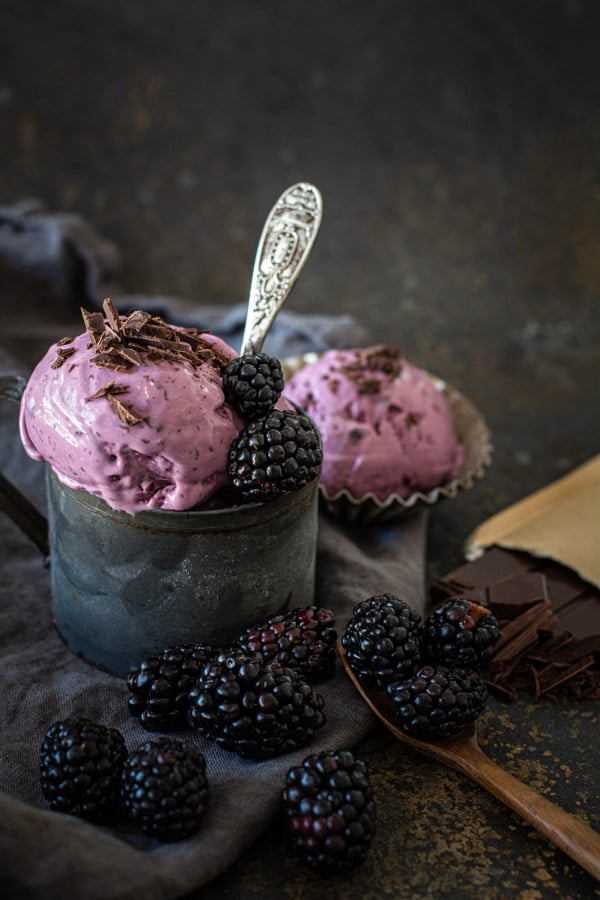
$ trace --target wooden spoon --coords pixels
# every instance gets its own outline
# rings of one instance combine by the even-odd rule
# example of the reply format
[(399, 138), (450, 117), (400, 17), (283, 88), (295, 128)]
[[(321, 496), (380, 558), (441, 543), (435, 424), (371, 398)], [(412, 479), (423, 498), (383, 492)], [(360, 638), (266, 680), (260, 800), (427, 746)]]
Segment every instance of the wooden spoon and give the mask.
[(393, 705), (385, 693), (376, 689), (370, 690), (361, 685), (348, 663), (344, 649), (340, 646), (338, 651), (344, 667), (356, 688), (373, 711), (394, 736), (414, 749), (465, 774), (518, 814), (598, 880), (600, 880), (600, 834), (508, 773), (486, 756), (477, 742), (475, 726), (471, 725), (458, 735), (439, 742), (429, 742), (410, 737), (394, 724), (397, 718)]

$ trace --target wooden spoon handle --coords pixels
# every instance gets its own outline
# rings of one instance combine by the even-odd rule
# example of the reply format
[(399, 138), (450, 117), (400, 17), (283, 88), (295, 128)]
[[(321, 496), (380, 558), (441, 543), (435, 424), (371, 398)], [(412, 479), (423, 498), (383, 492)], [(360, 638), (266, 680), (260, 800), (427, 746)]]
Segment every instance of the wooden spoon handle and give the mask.
[(456, 748), (455, 758), (448, 763), (474, 780), (508, 807), (518, 814), (598, 880), (600, 880), (600, 834), (507, 772), (490, 759), (476, 743), (470, 742)]

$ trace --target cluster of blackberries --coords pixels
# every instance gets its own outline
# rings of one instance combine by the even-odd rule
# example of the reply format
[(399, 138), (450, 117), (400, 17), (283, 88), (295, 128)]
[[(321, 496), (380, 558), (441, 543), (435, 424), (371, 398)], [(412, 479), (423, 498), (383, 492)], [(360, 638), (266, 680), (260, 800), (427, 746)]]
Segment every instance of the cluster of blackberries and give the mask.
[[(128, 754), (122, 734), (116, 729), (96, 723), (85, 717), (73, 717), (55, 723), (48, 729), (40, 749), (39, 762), (42, 791), (53, 810), (79, 816), (93, 822), (105, 820), (123, 811), (147, 835), (162, 842), (173, 842), (187, 838), (199, 829), (207, 807), (209, 790), (204, 754), (190, 743), (168, 737), (145, 742)], [(328, 875), (344, 872), (362, 862), (371, 843), (376, 827), (376, 813), (372, 790), (365, 764), (348, 750), (309, 755), (301, 765), (288, 770), (282, 797), (282, 806), (295, 851), (319, 872)]]
[(439, 605), (422, 623), (421, 616), (405, 602), (390, 593), (369, 598), (357, 605), (342, 637), (348, 663), (361, 682), (386, 691), (396, 710), (401, 729), (410, 736), (421, 739), (434, 740), (455, 735), (481, 714), (487, 699), (487, 690), (479, 675), (479, 670), (492, 657), (499, 634), (497, 621), (488, 609), (461, 598), (456, 598)]
[(147, 834), (161, 841), (175, 841), (187, 837), (199, 829), (208, 799), (205, 757), (192, 744), (168, 738), (144, 743), (128, 755), (123, 737), (118, 730), (94, 722), (84, 717), (73, 717), (53, 724), (47, 731), (40, 750), (40, 776), (42, 790), (52, 809), (80, 816), (92, 821), (98, 821), (123, 808), (134, 822)]
[[(167, 731), (187, 724), (222, 747), (248, 759), (261, 760), (297, 750), (309, 743), (325, 722), (322, 698), (310, 685), (332, 675), (335, 665), (337, 636), (331, 611), (310, 605), (271, 617), (245, 631), (225, 650), (198, 643), (172, 647), (145, 661), (128, 675), (128, 708), (149, 731)], [(53, 809), (98, 821), (123, 810), (147, 834), (160, 841), (177, 841), (198, 831), (209, 799), (205, 757), (193, 744), (165, 736), (144, 743), (128, 754), (121, 732), (81, 717), (55, 723), (47, 732), (39, 754), (42, 791)], [(287, 772), (281, 803), (294, 851), (322, 875), (344, 873), (363, 861), (376, 831), (376, 809), (366, 765), (346, 749), (313, 754)]]
[(309, 606), (272, 617), (242, 633), (231, 647), (218, 649), (205, 644), (189, 644), (168, 648), (160, 654), (146, 660), (128, 674), (127, 683), (131, 695), (128, 701), (129, 710), (148, 730), (163, 731), (188, 724), (194, 729), (244, 758), (264, 759), (295, 750), (309, 743), (316, 731), (324, 725), (323, 698), (310, 684), (332, 675), (335, 661), (336, 634), (332, 612), (321, 607)]
[(322, 448), (320, 435), (313, 422), (300, 409), (275, 409), (284, 387), (283, 373), (280, 361), (263, 353), (243, 355), (230, 361), (225, 370), (223, 378), (223, 388), (226, 401), (249, 423), (232, 443), (228, 459), (228, 472), (235, 486), (247, 501), (261, 501), (273, 499), (285, 493), (299, 490), (319, 475), (322, 459)]

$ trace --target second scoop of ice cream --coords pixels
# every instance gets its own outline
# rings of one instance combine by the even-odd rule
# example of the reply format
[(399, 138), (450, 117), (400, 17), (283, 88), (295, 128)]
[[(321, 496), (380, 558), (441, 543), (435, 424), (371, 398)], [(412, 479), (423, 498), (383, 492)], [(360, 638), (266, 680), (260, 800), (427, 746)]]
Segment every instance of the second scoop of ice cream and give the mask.
[[(107, 346), (116, 359), (114, 365), (106, 365), (106, 353), (102, 354), (100, 327), (108, 328), (100, 313), (95, 316), (96, 334), (93, 327), (72, 340), (51, 347), (30, 377), (21, 405), (21, 435), (26, 451), (35, 459), (48, 461), (64, 485), (96, 494), (113, 507), (132, 513), (147, 509), (186, 510), (205, 502), (229, 481), (226, 470), (229, 447), (245, 423), (223, 399), (222, 368), (236, 352), (217, 337), (191, 330), (173, 329), (181, 350), (161, 350), (159, 337), (154, 346), (128, 343)], [(126, 347), (120, 368), (114, 347)], [(133, 351), (141, 361), (127, 366), (127, 354)], [(158, 333), (164, 324), (154, 319)]]
[(345, 489), (357, 500), (371, 492), (382, 502), (395, 493), (404, 498), (417, 491), (426, 491), (446, 483), (456, 477), (464, 460), (464, 449), (454, 431), (451, 415), (444, 396), (427, 374), (404, 359), (400, 350), (383, 345), (364, 349), (327, 351), (317, 362), (305, 366), (291, 378), (284, 393), (287, 397), (306, 410), (322, 433), (324, 458), (320, 483), (330, 498)]

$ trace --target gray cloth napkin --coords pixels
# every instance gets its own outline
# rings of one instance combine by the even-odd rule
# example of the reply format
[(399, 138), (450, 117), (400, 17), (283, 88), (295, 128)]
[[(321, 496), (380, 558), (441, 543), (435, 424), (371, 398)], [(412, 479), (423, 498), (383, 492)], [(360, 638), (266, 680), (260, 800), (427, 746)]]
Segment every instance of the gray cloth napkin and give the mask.
[[(373, 726), (373, 718), (338, 665), (335, 677), (317, 687), (324, 697), (327, 723), (308, 748), (264, 763), (245, 761), (183, 728), (174, 735), (191, 741), (206, 754), (211, 800), (202, 826), (198, 834), (178, 844), (161, 844), (147, 838), (121, 817), (101, 826), (50, 811), (39, 786), (38, 753), (45, 731), (55, 720), (81, 714), (121, 730), (129, 750), (152, 737), (127, 713), (125, 681), (98, 670), (69, 653), (53, 625), (48, 571), (38, 551), (7, 516), (0, 513), (0, 681), (4, 706), (0, 722), (0, 868), (4, 889), (11, 898), (113, 900), (142, 896), (148, 900), (179, 897), (207, 882), (228, 867), (276, 816), (286, 771), (310, 752), (354, 746)], [(16, 300), (23, 272), (34, 279), (34, 290), (28, 281), (28, 302), (39, 293), (37, 336), (51, 334), (54, 302), (75, 321), (78, 305), (99, 304), (109, 283), (118, 308), (148, 307), (174, 320), (208, 326), (236, 346), (242, 334), (245, 307), (207, 309), (181, 299), (125, 296), (119, 291), (115, 276), (118, 253), (79, 217), (47, 214), (31, 203), (0, 209), (0, 264), (5, 272), (0, 284), (0, 302), (3, 312)], [(413, 512), (393, 525), (362, 528), (342, 525), (321, 514), (319, 526), (316, 602), (334, 611), (340, 633), (357, 602), (377, 592), (391, 591), (424, 610), (424, 564), (427, 512)], [(365, 332), (348, 317), (300, 316), (282, 312), (269, 339), (268, 352), (282, 356), (333, 346), (351, 346), (367, 342)], [(17, 434), (17, 406), (6, 402), (0, 405), (0, 470), (43, 510), (43, 466), (26, 458)], [(28, 345), (32, 355), (25, 365), (7, 330), (0, 334), (0, 372), (26, 370), (46, 347)]]

